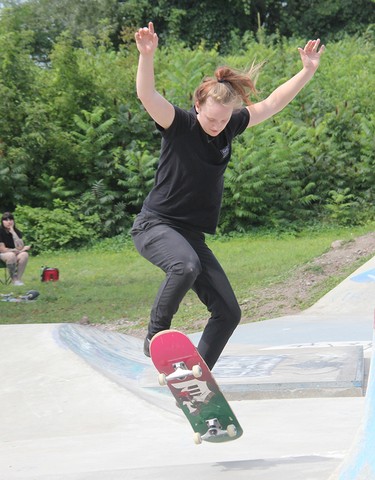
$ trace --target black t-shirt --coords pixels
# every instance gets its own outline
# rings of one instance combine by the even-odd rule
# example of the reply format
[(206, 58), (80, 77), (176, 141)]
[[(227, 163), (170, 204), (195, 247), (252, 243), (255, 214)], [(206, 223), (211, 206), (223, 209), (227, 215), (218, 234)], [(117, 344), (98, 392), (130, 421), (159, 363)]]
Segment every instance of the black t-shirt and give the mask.
[(175, 106), (175, 117), (171, 126), (166, 130), (157, 125), (162, 135), (161, 151), (153, 188), (145, 200), (144, 205), (145, 209), (184, 228), (210, 233), (214, 233), (218, 222), (220, 211), (223, 191), (224, 173), (229, 162), (231, 154), (231, 144), (234, 137), (242, 133), (249, 124), (249, 111), (245, 108), (235, 111), (224, 130), (217, 137), (211, 137), (204, 132), (197, 119), (197, 115), (194, 108), (187, 112)]
[[(1, 226), (0, 227), (0, 243), (4, 243), (7, 249), (8, 248), (13, 249), (16, 247), (15, 246), (12, 234), (6, 230), (6, 229)], [(22, 232), (21, 232), (16, 228), (14, 228), (15, 231), (20, 239), (22, 238)]]

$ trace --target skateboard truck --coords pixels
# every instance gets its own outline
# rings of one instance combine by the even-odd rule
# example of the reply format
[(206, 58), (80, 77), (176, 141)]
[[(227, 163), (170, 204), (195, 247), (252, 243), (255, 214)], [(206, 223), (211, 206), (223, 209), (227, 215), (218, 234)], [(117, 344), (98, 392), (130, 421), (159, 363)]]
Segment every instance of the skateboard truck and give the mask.
[(162, 386), (166, 385), (169, 382), (176, 379), (180, 380), (184, 379), (189, 376), (193, 376), (194, 378), (198, 378), (202, 376), (202, 368), (198, 365), (194, 365), (191, 370), (187, 368), (186, 364), (183, 362), (178, 362), (173, 364), (174, 372), (168, 375), (161, 373), (159, 375), (159, 384)]
[(224, 430), (221, 425), (217, 417), (212, 419), (206, 420), (206, 422), (208, 429), (206, 433), (203, 436), (196, 432), (194, 439), (195, 443), (200, 444), (204, 440), (208, 440), (212, 437), (226, 436), (233, 437), (237, 436), (237, 430), (235, 425), (231, 424)]

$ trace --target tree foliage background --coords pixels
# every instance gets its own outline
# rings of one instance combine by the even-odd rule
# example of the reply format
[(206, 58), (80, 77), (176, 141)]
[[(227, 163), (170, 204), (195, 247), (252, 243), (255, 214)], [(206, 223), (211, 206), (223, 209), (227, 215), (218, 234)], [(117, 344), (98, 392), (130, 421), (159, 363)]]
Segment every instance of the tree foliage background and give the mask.
[(297, 229), (308, 223), (334, 222), (347, 225), (367, 222), (374, 218), (374, 86), (374, 2), (368, 0), (346, 1), (308, 1), (236, 0), (211, 2), (83, 0), (31, 0), (22, 2), (6, 1), (0, 11), (0, 205), (2, 210), (16, 210), (17, 219), (40, 249), (74, 247), (94, 239), (126, 232), (152, 184), (161, 139), (135, 96), (135, 75), (138, 57), (133, 32), (152, 18), (160, 38), (156, 62), (157, 87), (173, 102), (184, 108), (190, 108), (193, 91), (202, 78), (222, 63), (243, 69), (254, 61), (267, 61), (258, 79), (259, 100), (300, 69), (297, 46), (302, 46), (307, 38), (320, 36), (327, 46), (320, 68), (312, 81), (285, 110), (267, 122), (249, 130), (235, 142), (233, 157), (226, 174), (226, 187), (220, 226), (220, 232), (245, 231), (255, 228)]

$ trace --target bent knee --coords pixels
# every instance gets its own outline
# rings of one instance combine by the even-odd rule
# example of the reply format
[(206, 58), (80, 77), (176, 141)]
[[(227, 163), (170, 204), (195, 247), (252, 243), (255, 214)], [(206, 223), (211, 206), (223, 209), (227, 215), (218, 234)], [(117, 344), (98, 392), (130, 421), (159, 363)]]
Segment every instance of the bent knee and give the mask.
[(195, 279), (201, 273), (202, 269), (201, 265), (198, 259), (195, 261), (190, 261), (185, 264), (184, 269), (184, 275), (186, 275), (190, 276)]
[(236, 305), (232, 307), (232, 311), (231, 315), (233, 326), (236, 327), (240, 322), (242, 314), (241, 309), (238, 303)]
[(172, 268), (173, 273), (183, 276), (190, 279), (194, 281), (201, 272), (202, 268), (200, 263), (198, 259), (196, 260), (190, 259), (186, 261), (181, 261), (175, 264)]
[(227, 304), (221, 309), (220, 316), (222, 316), (226, 324), (230, 323), (233, 330), (237, 327), (240, 322), (242, 314), (239, 304), (236, 302), (232, 302), (231, 304)]

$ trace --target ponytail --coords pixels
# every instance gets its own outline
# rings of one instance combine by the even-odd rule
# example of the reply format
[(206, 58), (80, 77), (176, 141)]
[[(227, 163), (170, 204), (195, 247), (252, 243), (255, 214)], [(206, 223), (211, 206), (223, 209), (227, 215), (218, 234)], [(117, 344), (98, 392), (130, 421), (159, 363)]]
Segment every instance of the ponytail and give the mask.
[(254, 65), (254, 62), (249, 71), (244, 72), (225, 66), (218, 67), (215, 71), (214, 77), (206, 77), (194, 92), (194, 101), (204, 105), (208, 97), (212, 97), (217, 102), (225, 105), (232, 104), (239, 109), (243, 104), (247, 105), (251, 105), (250, 94), (257, 94), (255, 83), (260, 70), (263, 64)]

